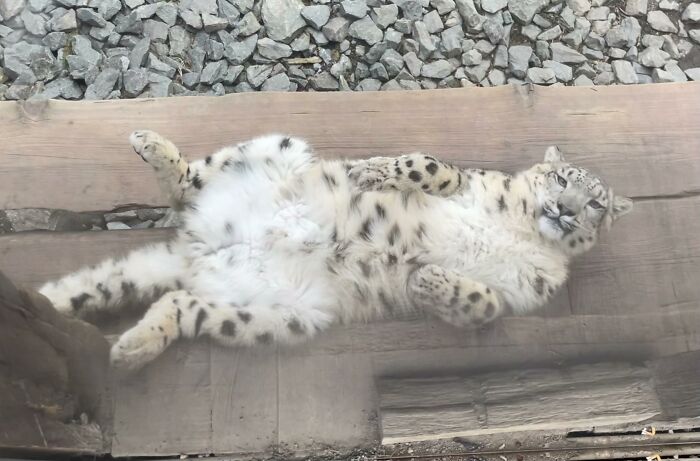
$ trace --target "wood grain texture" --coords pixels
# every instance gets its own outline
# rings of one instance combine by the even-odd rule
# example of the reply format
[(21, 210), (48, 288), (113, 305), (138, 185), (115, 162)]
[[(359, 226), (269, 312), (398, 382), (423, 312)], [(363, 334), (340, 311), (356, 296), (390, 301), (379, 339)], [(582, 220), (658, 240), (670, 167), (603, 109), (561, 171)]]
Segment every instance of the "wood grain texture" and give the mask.
[(624, 363), (599, 363), (558, 369), (528, 369), (486, 374), (468, 377), (460, 376), (417, 379), (413, 378), (381, 380), (378, 385), (381, 411), (382, 440), (384, 444), (512, 432), (527, 430), (565, 430), (646, 420), (661, 413), (661, 406), (656, 396), (648, 369)]
[(131, 151), (126, 139), (134, 129), (155, 129), (173, 140), (188, 157), (201, 157), (221, 146), (273, 131), (306, 137), (323, 156), (362, 157), (418, 150), (430, 152), (459, 164), (513, 170), (540, 161), (546, 146), (556, 144), (576, 162), (599, 171), (622, 193), (638, 196), (668, 195), (700, 190), (700, 83), (572, 88), (512, 86), (412, 92), (239, 94), (220, 97), (178, 98), (83, 102), (50, 101), (44, 104), (0, 103), (0, 124), (3, 128), (3, 142), (0, 146), (0, 208), (46, 207), (76, 210), (102, 210), (128, 203), (164, 204), (147, 166)]

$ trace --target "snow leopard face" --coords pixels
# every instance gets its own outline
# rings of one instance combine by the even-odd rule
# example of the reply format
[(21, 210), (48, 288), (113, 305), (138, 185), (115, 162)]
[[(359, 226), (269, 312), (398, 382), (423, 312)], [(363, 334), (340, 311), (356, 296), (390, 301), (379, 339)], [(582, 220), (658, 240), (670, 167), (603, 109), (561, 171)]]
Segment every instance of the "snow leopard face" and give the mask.
[(615, 220), (632, 210), (632, 201), (628, 198), (614, 195), (611, 188), (606, 185), (601, 178), (583, 168), (567, 163), (558, 148), (550, 147), (545, 154), (544, 179), (537, 193), (540, 210), (538, 225), (541, 234), (550, 240), (563, 241), (573, 249), (579, 246), (588, 246), (595, 241), (601, 227), (609, 227)]

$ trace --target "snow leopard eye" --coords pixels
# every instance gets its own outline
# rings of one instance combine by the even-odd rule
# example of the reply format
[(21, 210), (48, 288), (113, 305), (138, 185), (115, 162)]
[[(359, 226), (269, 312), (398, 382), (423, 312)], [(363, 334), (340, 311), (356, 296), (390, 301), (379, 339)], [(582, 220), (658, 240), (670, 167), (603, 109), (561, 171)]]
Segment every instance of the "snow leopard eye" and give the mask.
[(558, 174), (556, 174), (556, 178), (559, 185), (563, 188), (565, 188), (567, 185), (567, 180), (560, 175)]
[(594, 209), (603, 209), (604, 207), (601, 203), (596, 200), (592, 200), (587, 204), (590, 206)]

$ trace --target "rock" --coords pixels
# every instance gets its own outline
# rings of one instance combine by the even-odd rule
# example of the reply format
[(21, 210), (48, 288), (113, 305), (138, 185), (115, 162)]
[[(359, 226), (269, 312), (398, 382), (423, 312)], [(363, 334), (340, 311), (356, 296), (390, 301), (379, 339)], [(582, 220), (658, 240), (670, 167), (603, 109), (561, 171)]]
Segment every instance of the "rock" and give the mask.
[(89, 35), (99, 41), (104, 41), (108, 39), (114, 32), (115, 26), (111, 23), (107, 22), (105, 26), (101, 28), (97, 27), (92, 27), (90, 30)]
[(625, 84), (638, 84), (638, 77), (633, 68), (631, 62), (624, 60), (616, 60), (612, 62), (613, 69), (616, 77), (619, 82)]
[(299, 52), (308, 50), (310, 47), (310, 36), (308, 33), (304, 33), (291, 42), (290, 46), (293, 51)]
[(420, 76), (423, 63), (417, 56), (414, 52), (409, 52), (403, 55), (403, 59), (408, 69), (413, 76), (416, 77)]
[(85, 99), (89, 100), (100, 99), (104, 99), (111, 93), (121, 74), (118, 70), (108, 67), (101, 72), (99, 74), (92, 84), (88, 86), (85, 92)]
[(510, 14), (523, 24), (529, 24), (532, 20), (535, 14), (542, 10), (542, 9), (549, 4), (549, 0), (508, 0), (508, 7)]
[(483, 61), (478, 65), (464, 68), (465, 75), (474, 83), (481, 83), (484, 79), (490, 67), (490, 63), (487, 61)]
[(59, 17), (52, 20), (51, 23), (51, 27), (53, 31), (67, 31), (72, 30), (77, 28), (77, 19), (76, 15), (75, 10), (69, 10)]
[(325, 71), (320, 73), (309, 78), (308, 80), (310, 87), (317, 91), (328, 91), (337, 90), (339, 87), (337, 80), (328, 72)]
[(252, 65), (246, 68), (245, 70), (247, 81), (252, 87), (257, 88), (261, 86), (264, 81), (268, 78), (272, 71), (273, 66), (268, 64), (262, 65)]
[(190, 35), (183, 26), (174, 26), (169, 29), (169, 44), (170, 46), (168, 54), (172, 56), (184, 56), (187, 50), (190, 48), (192, 40)]
[(695, 2), (691, 2), (685, 9), (682, 15), (682, 19), (686, 21), (700, 22), (700, 3)]
[(398, 5), (402, 12), (405, 19), (411, 21), (420, 20), (422, 17), (422, 6), (420, 2), (416, 0), (402, 0)]
[(123, 83), (125, 94), (131, 97), (135, 97), (142, 93), (145, 88), (148, 84), (148, 74), (146, 70), (142, 68), (138, 69), (131, 69), (126, 71), (123, 75)]
[[(477, 29), (481, 26), (485, 19), (481, 14), (479, 14), (474, 4), (473, 0), (455, 0), (456, 6), (458, 11), (460, 15), (463, 19), (468, 28)], [(511, 0), (517, 2), (521, 0)], [(529, 1), (531, 0), (524, 0)]]
[(251, 35), (243, 40), (233, 42), (225, 46), (224, 50), (224, 54), (227, 60), (232, 64), (237, 65), (242, 64), (254, 53), (258, 39), (256, 35)]
[[(207, 63), (201, 73), (200, 78), (200, 82), (204, 84), (213, 85), (219, 83), (223, 81), (228, 71), (228, 65), (225, 60), (216, 61)], [(254, 85), (255, 87), (260, 86), (258, 85)]]
[(32, 35), (43, 36), (46, 32), (46, 21), (41, 15), (32, 13), (30, 10), (26, 9), (21, 14), (21, 18), (24, 24), (25, 29)]
[(535, 53), (541, 61), (545, 60), (549, 60), (551, 56), (551, 51), (550, 53), (549, 45), (546, 41), (538, 40), (535, 46)]
[(638, 62), (643, 65), (647, 67), (659, 68), (664, 66), (670, 57), (668, 53), (658, 48), (653, 48), (651, 47), (646, 49), (639, 53), (638, 58)]
[(674, 11), (679, 11), (680, 9), (680, 5), (677, 1), (673, 0), (661, 0), (658, 5), (660, 9)]
[(492, 86), (498, 86), (506, 84), (506, 77), (503, 71), (497, 69), (493, 69), (488, 75), (488, 79)]
[(605, 36), (606, 43), (611, 47), (615, 47), (628, 48), (635, 45), (641, 33), (641, 27), (636, 18), (630, 17), (623, 19), (619, 25), (611, 28)]
[(672, 82), (676, 81), (674, 75), (664, 70), (658, 68), (653, 70), (652, 75), (653, 82), (660, 83)]
[(516, 45), (518, 46), (513, 46), (508, 49), (508, 59), (510, 72), (517, 78), (525, 78), (527, 70), (529, 66), (529, 61), (533, 51), (531, 47), (526, 45)]
[(351, 24), (348, 30), (349, 35), (354, 38), (365, 41), (367, 44), (372, 45), (381, 41), (383, 37), (383, 33), (374, 23), (369, 16), (365, 16), (364, 18), (356, 21)]
[(420, 48), (420, 55), (423, 59), (428, 57), (437, 50), (435, 42), (433, 38), (429, 33), (425, 24), (421, 21), (416, 21), (413, 25), (413, 32), (412, 34), (414, 38), (418, 43)]
[[(504, 45), (499, 45), (496, 49), (494, 56), (494, 67), (503, 68), (508, 67), (509, 59), (509, 55), (508, 48)], [(529, 56), (527, 59), (529, 60)]]
[(615, 74), (611, 71), (603, 71), (594, 77), (594, 85), (609, 85), (615, 83)]
[(622, 49), (618, 48), (609, 48), (608, 51), (608, 56), (614, 59), (623, 59), (626, 55), (626, 51)]
[(175, 26), (177, 19), (178, 12), (176, 7), (173, 3), (167, 2), (160, 2), (154, 4), (158, 6), (154, 14), (170, 27)]
[(133, 48), (129, 54), (130, 68), (135, 69), (139, 68), (144, 65), (146, 57), (148, 54), (150, 47), (150, 39), (147, 37), (138, 41)]
[(126, 33), (141, 34), (144, 30), (144, 25), (142, 21), (138, 18), (138, 13), (133, 12), (126, 16), (118, 15), (116, 21), (116, 32), (122, 34)]
[(53, 51), (57, 51), (57, 50), (66, 46), (68, 42), (68, 35), (64, 32), (51, 32), (42, 39), (42, 43), (47, 46)]
[(531, 41), (536, 41), (538, 36), (541, 32), (540, 28), (533, 24), (528, 24), (527, 26), (523, 26), (521, 29), (521, 34), (526, 37)]
[(503, 39), (506, 33), (503, 25), (496, 15), (491, 15), (491, 17), (487, 17), (482, 26), (484, 32), (487, 36), (490, 42), (494, 44), (500, 43)]
[(536, 84), (551, 84), (556, 83), (557, 79), (554, 70), (550, 68), (536, 68), (534, 67), (527, 70), (527, 81)]
[(229, 24), (228, 19), (220, 17), (205, 13), (201, 14), (202, 20), (203, 27), (206, 32), (210, 33), (225, 29)]
[(543, 40), (547, 41), (554, 40), (560, 37), (562, 33), (561, 26), (557, 25), (544, 31), (537, 36), (537, 40)]
[(586, 14), (591, 8), (591, 4), (589, 0), (567, 0), (567, 5), (573, 13), (578, 16), (582, 16)]
[(158, 59), (156, 55), (152, 53), (149, 53), (148, 64), (149, 69), (153, 71), (161, 74), (167, 77), (173, 79), (175, 72), (175, 67), (165, 63), (159, 59)]
[(129, 226), (122, 222), (116, 221), (112, 222), (107, 222), (106, 226), (108, 230), (128, 230), (132, 229)]
[(608, 17), (610, 13), (610, 7), (601, 6), (599, 7), (595, 7), (590, 9), (586, 16), (589, 21), (607, 21)]
[(455, 69), (453, 65), (447, 60), (442, 59), (423, 65), (421, 71), (421, 76), (429, 78), (434, 78), (441, 79), (446, 77), (451, 74)]
[(335, 17), (330, 20), (323, 26), (322, 31), (325, 37), (329, 40), (335, 42), (342, 42), (348, 34), (349, 26), (349, 22), (347, 19), (340, 17)]
[(148, 20), (143, 23), (143, 32), (144, 36), (149, 37), (152, 42), (165, 42), (168, 37), (168, 25), (160, 21), (152, 20)]
[[(305, 19), (307, 23), (316, 29), (319, 30), (327, 23), (330, 17), (331, 8), (326, 5), (314, 5), (304, 7), (301, 11), (301, 16)], [(398, 10), (398, 6), (396, 9)]]
[(550, 69), (554, 72), (556, 79), (564, 83), (572, 81), (573, 75), (572, 69), (571, 67), (552, 60), (545, 60), (543, 63), (544, 68)]
[(197, 72), (188, 72), (183, 75), (181, 80), (184, 86), (190, 89), (194, 88), (200, 81), (201, 73)]
[(19, 14), (24, 10), (25, 6), (25, 0), (0, 0), (0, 16), (6, 20), (8, 20), (13, 17)]
[[(438, 14), (443, 15), (454, 11), (456, 6), (454, 0), (430, 0), (429, 4), (438, 11)], [(485, 0), (488, 1), (499, 1), (505, 4), (507, 3), (507, 0)], [(482, 8), (486, 9), (484, 6), (484, 2), (482, 0)]]
[(287, 43), (291, 41), (301, 29), (305, 27), (306, 23), (300, 14), (305, 5), (299, 0), (263, 0), (262, 4), (261, 13), (268, 37), (273, 40)]
[(264, 57), (271, 60), (277, 60), (288, 57), (293, 53), (290, 46), (283, 43), (279, 43), (272, 40), (269, 38), (265, 37), (258, 40), (257, 45), (257, 49), (259, 54)]
[(594, 86), (594, 82), (588, 77), (584, 75), (579, 75), (574, 81), (574, 85), (577, 86)]
[(120, 0), (101, 0), (98, 4), (97, 9), (98, 13), (106, 20), (111, 20), (116, 14), (120, 12), (122, 5)]
[(288, 76), (284, 73), (280, 73), (269, 78), (264, 82), (261, 88), (261, 91), (289, 91), (291, 82)]
[(195, 29), (201, 29), (203, 26), (202, 22), (201, 15), (192, 11), (188, 10), (180, 10), (179, 14), (185, 23), (187, 25)]
[(340, 12), (345, 15), (356, 19), (360, 19), (366, 16), (368, 9), (367, 4), (365, 0), (343, 0), (340, 4)]
[(473, 49), (467, 52), (462, 55), (462, 64), (466, 66), (472, 66), (480, 64), (482, 60), (482, 55), (477, 50)]
[(676, 64), (672, 63), (669, 63), (663, 68), (668, 72), (674, 77), (674, 81), (678, 82), (682, 82), (687, 81), (687, 77), (683, 70)]
[(238, 21), (234, 32), (236, 35), (246, 37), (251, 35), (257, 32), (261, 29), (261, 26), (253, 12), (247, 12), (240, 21)]
[(371, 78), (366, 78), (359, 82), (355, 89), (357, 91), (379, 91), (381, 87), (381, 82), (375, 79)]
[(387, 28), (384, 34), (384, 40), (387, 44), (387, 46), (393, 49), (397, 49), (403, 40), (403, 34), (391, 28)]
[(689, 79), (695, 81), (700, 81), (700, 67), (696, 68), (686, 69), (685, 72)]
[(441, 32), (444, 28), (444, 26), (437, 11), (433, 10), (427, 14), (423, 17), (423, 21), (429, 33), (433, 34)]
[(59, 96), (65, 99), (74, 100), (83, 98), (83, 92), (79, 85), (75, 81), (68, 77), (62, 77), (47, 83), (42, 94), (49, 99), (53, 99), (59, 97)]
[(584, 46), (582, 50), (583, 55), (588, 58), (592, 60), (601, 60), (605, 59), (605, 56), (601, 51), (592, 49), (585, 46)]
[(404, 60), (402, 56), (396, 51), (392, 49), (388, 49), (381, 55), (380, 61), (385, 67), (390, 78), (396, 77), (404, 67)]
[(697, 43), (700, 44), (700, 29), (693, 29), (688, 32), (690, 38)]
[(455, 57), (460, 56), (462, 51), (461, 44), (464, 37), (464, 33), (461, 26), (455, 26), (445, 30), (441, 34), (441, 44), (446, 56), (451, 57)]
[(395, 23), (398, 18), (399, 9), (396, 4), (389, 4), (387, 5), (383, 5), (377, 8), (374, 8), (372, 14), (372, 18), (376, 25), (381, 29), (385, 29)]
[(389, 81), (389, 76), (387, 70), (383, 64), (377, 62), (370, 66), (370, 75), (375, 78), (383, 82)]
[(652, 11), (647, 14), (647, 21), (651, 27), (655, 30), (662, 32), (668, 32), (677, 33), (678, 31), (677, 27), (673, 23), (664, 12), (657, 10), (656, 11)]
[(637, 16), (645, 16), (647, 13), (648, 4), (648, 0), (627, 0), (625, 11), (626, 15)]
[(506, 7), (508, 3), (508, 0), (481, 0), (481, 8), (485, 11), (489, 13), (496, 13)]
[(99, 27), (104, 27), (107, 25), (107, 21), (100, 15), (90, 8), (81, 8), (77, 10), (77, 17), (81, 22), (92, 26)]

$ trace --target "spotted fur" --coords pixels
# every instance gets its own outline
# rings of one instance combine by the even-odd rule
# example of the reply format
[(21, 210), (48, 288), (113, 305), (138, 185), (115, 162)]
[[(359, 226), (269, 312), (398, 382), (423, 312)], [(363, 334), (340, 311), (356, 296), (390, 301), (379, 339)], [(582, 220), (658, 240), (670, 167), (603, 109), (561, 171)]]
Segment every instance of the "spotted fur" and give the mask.
[(318, 160), (303, 140), (280, 136), (267, 136), (221, 150), (199, 161), (187, 162), (173, 143), (152, 132), (135, 132), (130, 138), (134, 150), (153, 167), (162, 190), (181, 208), (184, 223), (173, 241), (137, 250), (121, 260), (109, 260), (45, 285), (41, 290), (63, 313), (80, 316), (100, 310), (115, 310), (139, 300), (153, 302), (140, 322), (122, 335), (111, 351), (113, 364), (133, 370), (153, 359), (178, 338), (208, 336), (225, 345), (246, 346), (305, 341), (335, 322), (364, 321), (421, 308), (458, 328), (486, 324), (509, 310), (519, 315), (543, 305), (566, 280), (569, 259), (595, 245), (599, 231), (630, 210), (631, 201), (615, 195), (596, 175), (565, 162), (558, 150), (550, 147), (543, 162), (512, 176), (496, 171), (457, 168), (423, 153), (349, 161)]

